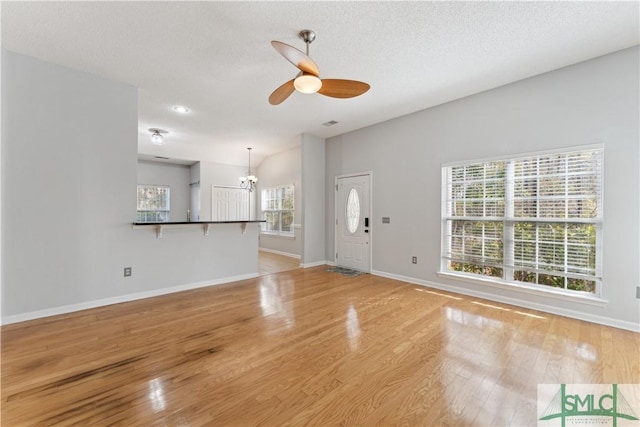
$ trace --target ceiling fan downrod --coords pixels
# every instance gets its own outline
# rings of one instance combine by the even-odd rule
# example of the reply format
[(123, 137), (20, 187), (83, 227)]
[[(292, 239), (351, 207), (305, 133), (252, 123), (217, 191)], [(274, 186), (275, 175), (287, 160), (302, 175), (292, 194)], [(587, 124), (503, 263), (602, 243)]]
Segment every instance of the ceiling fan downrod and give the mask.
[(299, 36), (305, 42), (306, 46), (306, 55), (309, 56), (309, 45), (315, 40), (316, 36), (315, 32), (307, 29), (305, 30), (300, 31)]

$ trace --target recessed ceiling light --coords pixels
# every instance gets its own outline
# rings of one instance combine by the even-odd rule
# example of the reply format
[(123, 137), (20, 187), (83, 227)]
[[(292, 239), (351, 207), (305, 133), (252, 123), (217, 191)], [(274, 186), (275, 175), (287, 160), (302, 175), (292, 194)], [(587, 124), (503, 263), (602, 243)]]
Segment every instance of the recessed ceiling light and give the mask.
[(333, 120), (323, 123), (322, 124), (322, 125), (327, 127), (332, 126), (338, 123), (337, 121)]
[(189, 108), (188, 108), (184, 106), (174, 106), (173, 109), (175, 111), (182, 114), (188, 113), (190, 111)]

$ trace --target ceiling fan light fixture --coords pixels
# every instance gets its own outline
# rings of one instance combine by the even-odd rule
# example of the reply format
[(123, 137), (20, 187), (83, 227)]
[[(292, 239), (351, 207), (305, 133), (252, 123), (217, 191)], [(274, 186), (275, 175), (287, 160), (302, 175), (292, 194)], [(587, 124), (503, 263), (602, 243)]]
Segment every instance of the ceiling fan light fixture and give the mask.
[(295, 89), (302, 93), (306, 94), (310, 94), (318, 92), (322, 86), (322, 81), (318, 77), (311, 74), (303, 74), (294, 79), (294, 85)]
[(268, 100), (271, 105), (279, 105), (296, 91), (306, 94), (318, 93), (324, 96), (335, 98), (352, 98), (362, 95), (370, 89), (370, 85), (361, 81), (341, 79), (326, 79), (322, 80), (319, 78), (320, 72), (317, 65), (309, 56), (309, 44), (315, 40), (316, 36), (312, 30), (303, 30), (298, 34), (306, 44), (306, 53), (285, 43), (275, 40), (271, 41), (272, 47), (301, 72), (297, 76), (281, 85), (272, 92)]

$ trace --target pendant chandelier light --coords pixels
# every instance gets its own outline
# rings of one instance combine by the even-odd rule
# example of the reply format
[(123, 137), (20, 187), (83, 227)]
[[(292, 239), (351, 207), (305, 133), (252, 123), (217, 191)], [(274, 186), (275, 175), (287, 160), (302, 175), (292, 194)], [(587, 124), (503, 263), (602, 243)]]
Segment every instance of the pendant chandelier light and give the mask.
[(253, 174), (251, 170), (250, 155), (252, 148), (251, 147), (247, 148), (249, 155), (248, 170), (247, 175), (239, 178), (241, 184), (241, 188), (246, 189), (251, 193), (255, 188), (258, 178)]

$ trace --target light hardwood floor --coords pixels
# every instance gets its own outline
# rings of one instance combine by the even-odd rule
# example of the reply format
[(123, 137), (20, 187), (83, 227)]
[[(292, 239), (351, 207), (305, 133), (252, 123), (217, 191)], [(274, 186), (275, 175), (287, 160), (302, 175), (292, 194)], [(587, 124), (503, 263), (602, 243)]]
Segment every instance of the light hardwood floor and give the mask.
[(2, 426), (42, 425), (173, 425), (178, 426), (391, 425), (535, 425), (538, 383), (639, 383), (640, 334), (435, 290), (370, 275), (347, 277), (318, 268), (298, 269), (231, 284), (205, 288), (2, 327)]
[(262, 275), (276, 273), (290, 270), (300, 268), (300, 260), (295, 258), (272, 253), (263, 251), (259, 251), (259, 274)]

